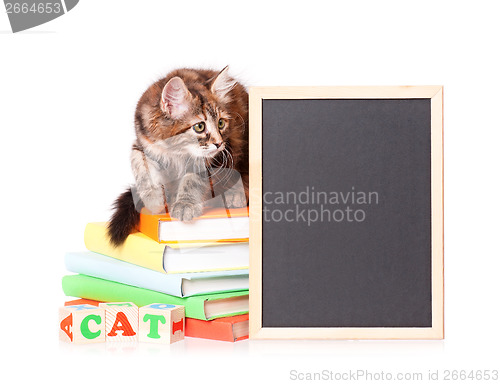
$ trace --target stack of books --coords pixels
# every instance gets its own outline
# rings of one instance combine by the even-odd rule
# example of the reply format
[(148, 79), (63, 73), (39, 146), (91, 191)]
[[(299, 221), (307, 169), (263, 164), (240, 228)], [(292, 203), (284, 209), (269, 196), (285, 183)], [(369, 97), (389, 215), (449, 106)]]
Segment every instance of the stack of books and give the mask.
[(185, 336), (232, 341), (248, 338), (248, 280), (249, 250), (248, 243), (249, 229), (248, 208), (229, 209), (213, 208), (205, 211), (204, 215), (190, 223), (182, 222), (165, 215), (153, 215), (143, 208), (140, 219), (139, 231), (129, 235), (121, 247), (113, 247), (109, 242), (106, 229), (107, 223), (90, 223), (86, 226), (84, 237), (87, 252), (67, 253), (65, 260), (67, 270), (76, 274), (64, 276), (62, 282), (63, 291), (68, 296), (104, 302), (130, 301), (140, 306), (156, 303), (184, 305), (186, 318)]

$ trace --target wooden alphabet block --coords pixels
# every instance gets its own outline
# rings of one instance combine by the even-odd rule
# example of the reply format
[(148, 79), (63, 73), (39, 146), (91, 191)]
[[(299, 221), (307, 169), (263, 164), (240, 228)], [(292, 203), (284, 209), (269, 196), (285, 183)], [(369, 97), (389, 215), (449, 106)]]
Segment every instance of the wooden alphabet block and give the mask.
[(133, 302), (116, 302), (114, 303), (100, 303), (99, 308), (105, 309), (106, 315), (106, 328), (105, 332), (106, 336), (106, 341), (138, 341), (138, 308)]
[(78, 344), (95, 343), (103, 342), (106, 340), (105, 333), (105, 310), (88, 304), (81, 304), (62, 307), (59, 310), (59, 335), (61, 341)]
[(139, 309), (139, 341), (168, 344), (184, 339), (185, 319), (185, 315), (184, 306), (179, 306), (167, 304), (156, 303), (144, 306)]

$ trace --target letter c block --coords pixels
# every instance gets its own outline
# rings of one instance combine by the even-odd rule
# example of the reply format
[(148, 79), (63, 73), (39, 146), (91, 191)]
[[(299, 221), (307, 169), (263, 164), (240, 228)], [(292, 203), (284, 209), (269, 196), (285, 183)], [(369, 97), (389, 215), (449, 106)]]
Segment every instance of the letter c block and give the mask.
[(73, 305), (59, 308), (59, 336), (61, 341), (78, 344), (97, 343), (106, 341), (105, 332), (105, 313), (104, 309), (84, 304), (86, 305)]

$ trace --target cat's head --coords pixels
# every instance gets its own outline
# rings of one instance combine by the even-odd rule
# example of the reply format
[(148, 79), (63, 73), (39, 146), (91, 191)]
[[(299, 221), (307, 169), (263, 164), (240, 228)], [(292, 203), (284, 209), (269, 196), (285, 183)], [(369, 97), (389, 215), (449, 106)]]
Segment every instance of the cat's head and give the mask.
[(240, 145), (243, 139), (248, 110), (246, 105), (248, 96), (243, 86), (228, 75), (228, 67), (218, 73), (213, 71), (184, 69), (175, 71), (149, 88), (139, 102), (136, 114), (136, 129), (138, 137), (142, 145), (159, 156), (188, 156), (195, 159), (213, 159), (231, 151)]

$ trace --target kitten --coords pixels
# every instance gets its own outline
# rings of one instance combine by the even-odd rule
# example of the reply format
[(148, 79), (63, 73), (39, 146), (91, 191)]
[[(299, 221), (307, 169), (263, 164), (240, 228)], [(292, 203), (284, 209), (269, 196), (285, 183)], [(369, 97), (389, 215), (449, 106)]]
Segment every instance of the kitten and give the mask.
[(115, 246), (122, 244), (130, 233), (136, 229), (139, 222), (139, 211), (144, 206), (154, 213), (168, 212), (173, 217), (187, 222), (202, 214), (204, 202), (217, 196), (221, 196), (227, 208), (246, 206), (248, 201), (248, 94), (243, 86), (228, 75), (228, 66), (219, 73), (209, 70), (179, 69), (172, 72), (149, 87), (138, 101), (135, 116), (135, 129), (137, 138), (132, 147), (131, 162), (136, 184), (118, 197), (114, 204), (114, 212), (108, 227), (110, 242)]

